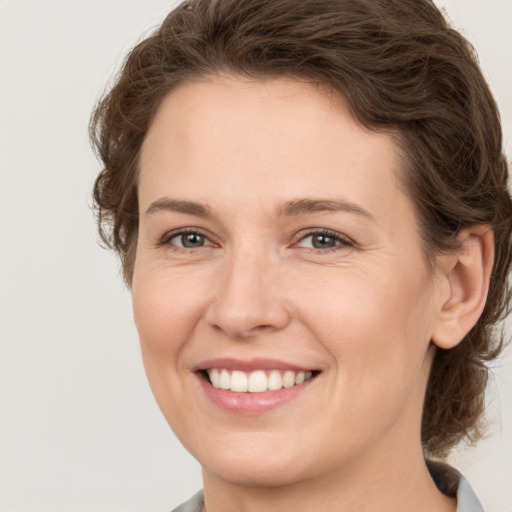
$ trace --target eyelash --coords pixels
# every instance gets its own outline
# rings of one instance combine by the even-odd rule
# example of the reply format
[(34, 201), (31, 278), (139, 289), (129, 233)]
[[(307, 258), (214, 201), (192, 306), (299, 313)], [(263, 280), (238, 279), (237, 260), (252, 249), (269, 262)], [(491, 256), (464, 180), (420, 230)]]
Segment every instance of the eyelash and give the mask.
[[(192, 251), (207, 248), (216, 245), (207, 235), (197, 228), (185, 228), (173, 231), (164, 234), (158, 241), (157, 247), (165, 247), (177, 251)], [(310, 237), (317, 236), (323, 236), (334, 239), (336, 243), (334, 246), (325, 248), (303, 247), (301, 249), (316, 253), (328, 253), (353, 247), (355, 244), (348, 238), (334, 231), (323, 229), (311, 229), (302, 233), (299, 238), (291, 244), (291, 248), (297, 248), (297, 245)], [(210, 243), (207, 245), (203, 245), (196, 248), (189, 248), (175, 245), (170, 243), (172, 239), (182, 235), (198, 235), (205, 238)]]
[(310, 229), (299, 238), (297, 242), (294, 242), (294, 246), (310, 237), (317, 236), (323, 236), (334, 239), (336, 243), (333, 247), (323, 248), (323, 249), (311, 247), (310, 248), (306, 247), (302, 248), (316, 253), (328, 253), (353, 247), (355, 244), (351, 240), (337, 232), (325, 229)]
[(188, 251), (193, 250), (198, 248), (190, 248), (177, 246), (169, 242), (174, 238), (185, 235), (198, 235), (206, 239), (211, 243), (205, 246), (200, 246), (199, 248), (209, 247), (215, 245), (209, 238), (207, 235), (200, 230), (196, 228), (184, 228), (173, 231), (167, 233), (162, 236), (157, 243), (157, 246), (170, 248), (173, 250), (181, 250)]

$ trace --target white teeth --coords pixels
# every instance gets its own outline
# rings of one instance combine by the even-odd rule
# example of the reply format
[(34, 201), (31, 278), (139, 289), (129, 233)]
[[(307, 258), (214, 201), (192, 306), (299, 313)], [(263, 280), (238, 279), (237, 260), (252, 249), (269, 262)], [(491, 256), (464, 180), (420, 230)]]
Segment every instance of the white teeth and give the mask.
[(288, 388), (289, 388), (295, 385), (295, 373), (292, 371), (286, 371), (283, 376), (283, 387)]
[(248, 391), (248, 380), (247, 376), (244, 372), (240, 371), (233, 371), (231, 375), (231, 391), (238, 392), (244, 392)]
[(310, 370), (306, 372), (302, 371), (295, 372), (290, 370), (283, 371), (275, 370), (270, 371), (258, 370), (248, 373), (237, 370), (231, 372), (225, 369), (211, 369), (207, 371), (211, 383), (213, 387), (236, 392), (245, 392), (258, 393), (268, 391), (274, 391), (283, 388), (289, 388), (295, 385), (299, 385), (312, 378), (313, 374)]
[(268, 390), (276, 390), (281, 389), (283, 385), (281, 373), (277, 370), (272, 370), (269, 375), (268, 377), (268, 381), (267, 386)]
[(255, 371), (250, 373), (249, 377), (248, 386), (248, 392), (262, 392), (267, 391), (267, 378), (264, 371)]
[(223, 369), (220, 373), (219, 384), (219, 388), (227, 390), (230, 389), (231, 385), (231, 377), (228, 371)]
[(209, 374), (209, 377), (211, 382), (214, 387), (218, 388), (222, 387), (220, 385), (220, 377), (219, 372), (217, 369), (213, 369)]

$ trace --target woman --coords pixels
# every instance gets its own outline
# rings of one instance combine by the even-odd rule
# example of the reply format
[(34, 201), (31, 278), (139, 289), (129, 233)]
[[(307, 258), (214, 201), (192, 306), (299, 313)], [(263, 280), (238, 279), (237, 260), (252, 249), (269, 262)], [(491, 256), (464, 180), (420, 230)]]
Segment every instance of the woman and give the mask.
[(131, 51), (116, 84), (99, 105), (92, 118), (91, 134), (104, 166), (94, 189), (101, 235), (121, 255), (126, 283), (130, 286), (146, 372), (158, 404), (176, 435), (202, 465), (204, 490), (176, 511), (280, 510), (481, 511), (481, 506), (468, 484), (455, 470), (427, 459), (441, 459), (462, 439), (478, 440), (487, 372), (485, 362), (497, 356), (503, 343), (492, 329), (508, 307), (512, 211), (497, 108), (467, 42), (449, 26), (429, 0), (217, 0), (196, 0), (177, 6), (156, 32)]

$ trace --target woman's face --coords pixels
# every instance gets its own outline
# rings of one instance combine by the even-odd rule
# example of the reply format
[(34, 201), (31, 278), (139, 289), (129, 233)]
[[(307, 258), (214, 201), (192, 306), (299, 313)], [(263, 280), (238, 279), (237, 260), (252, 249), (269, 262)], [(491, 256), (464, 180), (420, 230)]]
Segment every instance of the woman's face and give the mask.
[(170, 93), (159, 109), (143, 146), (139, 190), (140, 226), (133, 283), (133, 307), (148, 378), (160, 408), (182, 443), (201, 463), (207, 476), (239, 484), (276, 485), (333, 475), (419, 448), (422, 403), (431, 362), (430, 342), (439, 296), (435, 279), (427, 272), (413, 206), (400, 187), (397, 177), (401, 163), (395, 143), (386, 134), (367, 131), (354, 121), (341, 100), (311, 85), (288, 79), (262, 81), (226, 77), (184, 85)]

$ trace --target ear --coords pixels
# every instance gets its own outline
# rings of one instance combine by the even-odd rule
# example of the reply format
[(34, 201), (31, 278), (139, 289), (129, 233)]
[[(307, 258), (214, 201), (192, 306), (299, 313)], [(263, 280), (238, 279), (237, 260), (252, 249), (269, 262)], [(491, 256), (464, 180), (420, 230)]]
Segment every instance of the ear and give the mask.
[(432, 335), (432, 340), (434, 344), (443, 349), (449, 349), (455, 347), (466, 335), (477, 322), (485, 306), (494, 260), (494, 233), (488, 225), (477, 225), (461, 232), (458, 237), (461, 244), (461, 249), (454, 253), (441, 255), (438, 259), (438, 276), (441, 281), (439, 301), (437, 308), (437, 314)]

